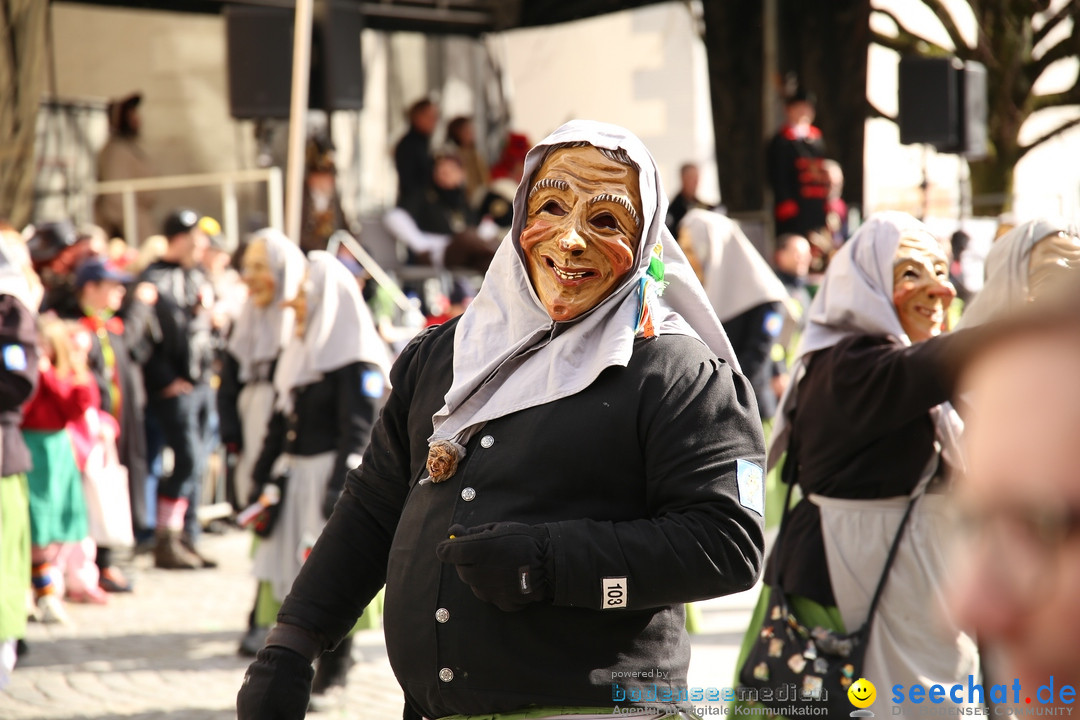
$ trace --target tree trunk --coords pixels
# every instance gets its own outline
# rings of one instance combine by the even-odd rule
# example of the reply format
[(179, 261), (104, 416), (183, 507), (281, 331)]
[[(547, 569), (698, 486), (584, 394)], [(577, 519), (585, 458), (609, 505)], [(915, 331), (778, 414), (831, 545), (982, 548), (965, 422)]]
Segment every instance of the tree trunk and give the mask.
[(1000, 154), (993, 153), (984, 159), (970, 162), (970, 171), (972, 202), (972, 215), (977, 216), (998, 216), (1011, 210), (1015, 160), (1003, 159)]
[(779, 36), (781, 73), (794, 72), (805, 88), (816, 96), (816, 124), (822, 131), (828, 156), (838, 161), (844, 173), (843, 199), (851, 206), (862, 208), (863, 197), (865, 121), (870, 111), (866, 96), (870, 3), (863, 0), (780, 0)]
[(757, 0), (746, 2), (730, 2), (726, 0), (706, 0), (703, 4), (705, 34), (717, 161), (722, 201), (730, 213), (760, 212), (764, 205), (765, 165), (765, 142), (762, 112), (763, 62), (762, 3)]
[(19, 228), (31, 220), (35, 171), (34, 164), (34, 147), (37, 114), (45, 75), (46, 48), (45, 27), (49, 3), (38, 0), (0, 0), (0, 119), (0, 219), (7, 220)]

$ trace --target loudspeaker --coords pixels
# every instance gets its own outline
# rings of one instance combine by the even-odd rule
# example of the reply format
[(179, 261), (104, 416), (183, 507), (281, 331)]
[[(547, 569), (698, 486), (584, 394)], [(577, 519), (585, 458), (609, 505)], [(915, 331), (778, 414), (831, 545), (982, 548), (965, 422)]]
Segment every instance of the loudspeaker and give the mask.
[(324, 2), (316, 2), (313, 26), (312, 81), (309, 106), (330, 111), (363, 109), (363, 95), (364, 89), (360, 40), (363, 24), (361, 5), (357, 2)]
[(987, 147), (987, 131), (986, 70), (981, 64), (973, 62), (964, 63), (954, 58), (928, 58), (907, 56), (901, 58), (899, 66), (899, 114), (900, 140), (902, 144), (924, 143), (932, 145), (940, 152), (962, 154), (971, 159), (985, 156)]
[[(292, 69), (294, 10), (279, 7), (235, 4), (226, 7), (226, 24), (230, 114), (237, 119), (289, 118)], [(360, 4), (317, 0), (314, 8), (308, 107), (327, 111), (363, 109), (363, 79), (360, 39), (363, 23)]]

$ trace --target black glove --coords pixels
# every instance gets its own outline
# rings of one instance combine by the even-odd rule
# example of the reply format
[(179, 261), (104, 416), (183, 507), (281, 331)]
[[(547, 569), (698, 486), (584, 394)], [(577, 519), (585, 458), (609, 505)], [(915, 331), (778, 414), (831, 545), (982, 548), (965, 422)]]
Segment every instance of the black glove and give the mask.
[(260, 650), (246, 672), (242, 686), (237, 696), (237, 720), (302, 720), (307, 712), (314, 672), (311, 662), (298, 653), (280, 646), (268, 646)]
[(475, 595), (505, 611), (519, 610), (532, 603), (550, 601), (554, 594), (554, 563), (550, 549), (549, 530), (544, 526), (510, 522), (483, 525), (467, 529), (460, 525), (454, 525), (449, 530), (450, 538), (439, 543), (436, 548), (437, 557), (443, 562), (454, 565), (461, 580), (470, 586)]

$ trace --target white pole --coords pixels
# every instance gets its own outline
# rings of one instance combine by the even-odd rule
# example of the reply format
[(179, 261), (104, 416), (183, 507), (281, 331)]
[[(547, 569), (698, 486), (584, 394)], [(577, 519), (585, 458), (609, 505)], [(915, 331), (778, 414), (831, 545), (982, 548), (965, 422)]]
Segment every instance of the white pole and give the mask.
[(122, 198), (122, 202), (124, 229), (125, 238), (128, 244), (138, 248), (144, 239), (138, 236), (137, 210), (136, 209), (135, 194), (133, 190), (128, 189), (123, 192)]
[(227, 248), (231, 251), (235, 250), (238, 246), (240, 236), (239, 231), (239, 217), (235, 183), (227, 180), (222, 186), (222, 195), (223, 215), (222, 222), (227, 242)]
[(301, 219), (301, 201), (303, 189), (304, 160), (306, 131), (306, 119), (308, 100), (313, 8), (313, 0), (297, 0), (294, 24), (294, 43), (290, 116), (288, 142), (285, 220), (287, 236), (299, 244)]
[(281, 169), (277, 167), (269, 168), (270, 173), (267, 179), (268, 206), (269, 218), (269, 226), (284, 233), (283, 204), (282, 175)]

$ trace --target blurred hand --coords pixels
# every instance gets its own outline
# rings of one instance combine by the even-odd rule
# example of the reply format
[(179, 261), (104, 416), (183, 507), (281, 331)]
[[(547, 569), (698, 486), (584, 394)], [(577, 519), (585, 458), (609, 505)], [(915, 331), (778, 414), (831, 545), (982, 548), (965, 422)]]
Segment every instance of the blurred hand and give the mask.
[(134, 297), (139, 301), (147, 305), (152, 306), (156, 304), (158, 299), (158, 290), (154, 284), (147, 282), (139, 282), (134, 289)]
[(189, 394), (193, 389), (193, 385), (182, 378), (177, 378), (164, 388), (161, 392), (161, 396), (165, 398), (173, 398), (182, 395)]

